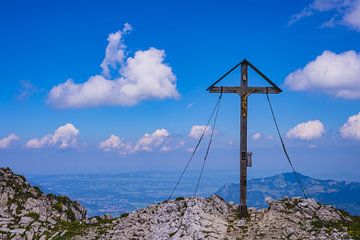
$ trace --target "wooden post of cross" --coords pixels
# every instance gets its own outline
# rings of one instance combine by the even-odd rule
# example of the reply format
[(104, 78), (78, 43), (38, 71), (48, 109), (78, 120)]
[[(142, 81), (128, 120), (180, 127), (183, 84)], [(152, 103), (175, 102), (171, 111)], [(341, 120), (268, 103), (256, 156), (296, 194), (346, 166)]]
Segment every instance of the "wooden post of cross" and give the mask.
[[(249, 95), (254, 94), (277, 94), (282, 91), (279, 87), (268, 78), (253, 65), (245, 59), (231, 69), (218, 80), (210, 86), (207, 90), (211, 93), (235, 93), (240, 95), (240, 153), (240, 200), (239, 211), (240, 217), (246, 217), (248, 216), (246, 196), (247, 192), (247, 168), (250, 161), (249, 157), (250, 153), (247, 152), (247, 119), (248, 99)], [(214, 86), (218, 83), (239, 66), (240, 66), (241, 70), (240, 86), (231, 87), (221, 86)], [(271, 85), (270, 87), (249, 87), (248, 84), (249, 81), (248, 76), (248, 67), (250, 67)]]

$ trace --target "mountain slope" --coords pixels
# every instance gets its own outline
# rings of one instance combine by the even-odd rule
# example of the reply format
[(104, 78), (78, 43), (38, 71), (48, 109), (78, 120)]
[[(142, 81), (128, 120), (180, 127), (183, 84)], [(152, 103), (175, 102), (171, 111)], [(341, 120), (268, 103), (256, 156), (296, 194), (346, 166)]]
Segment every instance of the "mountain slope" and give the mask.
[[(311, 196), (311, 197), (324, 204), (330, 204), (336, 207), (347, 211), (355, 215), (360, 215), (360, 183), (330, 180), (324, 180), (311, 178), (298, 173), (298, 175), (301, 181)], [(297, 182), (293, 173), (283, 173), (271, 177), (256, 179), (250, 179), (248, 182), (248, 205), (254, 207), (267, 207), (265, 200), (266, 197), (270, 197), (274, 199), (280, 199), (285, 197), (304, 196)], [(226, 184), (215, 193), (229, 201), (239, 202), (239, 184)]]
[(13, 173), (9, 168), (0, 168), (0, 239), (21, 239), (22, 236), (26, 236), (27, 239), (36, 239), (48, 232), (50, 228), (59, 222), (70, 222), (85, 219), (86, 211), (79, 203), (75, 202), (64, 196), (57, 196), (52, 194), (46, 195), (41, 192), (39, 188), (33, 187), (26, 181), (24, 177)]

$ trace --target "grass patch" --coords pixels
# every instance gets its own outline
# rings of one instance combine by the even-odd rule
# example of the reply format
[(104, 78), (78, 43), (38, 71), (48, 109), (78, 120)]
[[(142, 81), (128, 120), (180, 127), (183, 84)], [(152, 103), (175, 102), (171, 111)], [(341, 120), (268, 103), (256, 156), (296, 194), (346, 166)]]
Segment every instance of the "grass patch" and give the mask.
[(30, 217), (34, 219), (36, 222), (40, 217), (40, 215), (39, 214), (34, 212), (31, 212), (26, 215), (26, 216)]
[(63, 203), (59, 202), (55, 203), (53, 206), (58, 212), (62, 212), (63, 210), (62, 211)]
[[(102, 219), (101, 217), (97, 217), (95, 218), (99, 221), (97, 223), (93, 224), (87, 224), (83, 222), (77, 221), (68, 222), (62, 221), (55, 225), (55, 227), (50, 230), (52, 231), (47, 233), (47, 236), (50, 236), (56, 232), (57, 232), (61, 233), (53, 239), (55, 240), (72, 239), (73, 237), (82, 235), (89, 229), (94, 229), (94, 233), (95, 231), (98, 236), (105, 234), (106, 230), (106, 225), (105, 228), (100, 225), (112, 223), (113, 219)], [(62, 232), (64, 232), (66, 229), (66, 233), (62, 236), (60, 236)]]
[(356, 240), (360, 240), (360, 216), (355, 216), (350, 218), (354, 221), (350, 222), (349, 221), (347, 225), (348, 229), (348, 232), (351, 237)]
[(56, 225), (52, 231), (55, 232), (63, 232), (66, 230), (67, 230), (65, 234), (64, 235), (60, 237), (60, 235), (56, 236), (54, 239), (58, 240), (63, 239), (70, 239), (75, 236), (83, 234), (89, 226), (83, 223), (76, 221), (72, 222), (61, 222)]
[(330, 230), (333, 229), (337, 229), (342, 230), (346, 228), (348, 233), (352, 239), (356, 240), (360, 240), (360, 216), (353, 216), (347, 215), (353, 220), (351, 221), (329, 221), (315, 220), (311, 223), (313, 227), (317, 229), (326, 228)]
[(123, 218), (125, 218), (129, 216), (129, 213), (122, 213), (120, 216), (121, 220)]
[(42, 193), (43, 195), (43, 193), (39, 187), (37, 186), (32, 187), (34, 188), (38, 196), (40, 196)]
[(66, 212), (66, 214), (71, 221), (75, 221), (76, 219), (76, 217), (72, 210), (69, 208)]

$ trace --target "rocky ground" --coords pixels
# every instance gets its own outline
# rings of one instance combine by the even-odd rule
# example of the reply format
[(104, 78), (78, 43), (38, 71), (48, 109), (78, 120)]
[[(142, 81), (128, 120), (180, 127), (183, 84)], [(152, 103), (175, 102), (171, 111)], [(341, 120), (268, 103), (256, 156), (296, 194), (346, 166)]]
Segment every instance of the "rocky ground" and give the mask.
[(72, 201), (68, 198), (63, 196), (57, 196), (52, 194), (48, 195), (43, 194), (38, 187), (33, 187), (26, 181), (24, 177), (13, 173), (9, 168), (0, 168), (0, 239), (46, 239), (52, 228), (60, 222), (71, 222), (84, 220), (86, 215), (86, 210), (77, 202)]
[(179, 199), (151, 206), (137, 211), (125, 217), (116, 219), (111, 222), (101, 224), (96, 227), (88, 229), (74, 239), (190, 239), (288, 239), (352, 239), (348, 232), (348, 225), (344, 223), (353, 221), (350, 217), (329, 206), (323, 206), (311, 199), (292, 198), (275, 201), (268, 200), (270, 206), (269, 209), (249, 209), (250, 217), (245, 219), (240, 219), (237, 214), (237, 205), (227, 203), (218, 196), (214, 195), (208, 199), (194, 198)]
[(30, 186), (23, 177), (13, 174), (10, 169), (0, 169), (1, 190), (0, 207), (0, 239), (139, 239), (259, 239), (360, 239), (360, 219), (349, 215), (330, 206), (321, 205), (312, 199), (288, 198), (277, 201), (267, 200), (269, 209), (249, 209), (249, 217), (244, 219), (239, 218), (237, 214), (238, 205), (226, 202), (221, 198), (215, 195), (207, 199), (195, 197), (191, 198), (178, 198), (174, 200), (162, 202), (113, 219), (109, 216), (85, 218), (86, 211), (77, 203), (65, 197), (50, 195), (45, 195), (38, 189)]

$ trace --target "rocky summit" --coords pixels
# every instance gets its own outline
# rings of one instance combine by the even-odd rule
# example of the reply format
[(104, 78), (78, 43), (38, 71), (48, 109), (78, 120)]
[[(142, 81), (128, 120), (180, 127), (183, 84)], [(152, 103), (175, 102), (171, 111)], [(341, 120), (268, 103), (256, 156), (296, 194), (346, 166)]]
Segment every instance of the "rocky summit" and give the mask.
[(115, 219), (108, 216), (85, 218), (86, 212), (80, 204), (62, 196), (44, 195), (38, 188), (30, 186), (23, 177), (13, 174), (10, 169), (0, 169), (1, 188), (0, 211), (0, 239), (132, 239), (252, 239), (360, 239), (360, 220), (330, 206), (318, 204), (314, 199), (286, 198), (277, 201), (267, 198), (268, 208), (261, 209), (249, 208), (249, 218), (238, 218), (238, 205), (224, 201), (221, 197), (214, 195), (206, 199), (198, 197), (184, 198), (180, 197), (174, 200), (166, 201), (129, 213), (125, 213)]

